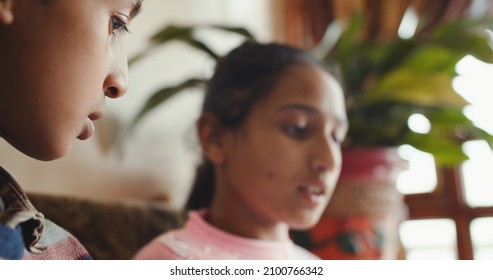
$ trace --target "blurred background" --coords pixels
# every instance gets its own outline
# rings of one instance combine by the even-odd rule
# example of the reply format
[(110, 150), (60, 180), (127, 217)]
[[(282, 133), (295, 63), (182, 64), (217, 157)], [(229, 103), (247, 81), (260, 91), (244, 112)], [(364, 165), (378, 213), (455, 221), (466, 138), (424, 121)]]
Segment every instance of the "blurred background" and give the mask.
[[(153, 48), (141, 59), (129, 67), (129, 90), (125, 98), (108, 101), (105, 118), (97, 123), (96, 137), (84, 142), (77, 142), (68, 157), (52, 162), (36, 162), (0, 141), (0, 164), (12, 174), (27, 191), (31, 192), (112, 201), (142, 201), (162, 204), (172, 211), (180, 211), (188, 195), (200, 154), (194, 126), (202, 100), (202, 89), (196, 88), (186, 89), (168, 99), (146, 115), (129, 135), (126, 128), (152, 94), (161, 88), (193, 76), (207, 79), (212, 73), (215, 60), (179, 41), (173, 41)], [(489, 134), (493, 134), (493, 97), (492, 88), (493, 68), (487, 56), (482, 60), (472, 54), (484, 54), (484, 43), (470, 41), (458, 34), (451, 47), (460, 58), (455, 60), (449, 87), (459, 96), (460, 110), (474, 126), (487, 133), (480, 136), (469, 134), (459, 141), (462, 160), (442, 163), (443, 156), (450, 153), (439, 143), (443, 153), (435, 155), (416, 148), (413, 141), (396, 141), (389, 144), (406, 166), (396, 174), (383, 162), (369, 173), (385, 178), (360, 187), (352, 187), (353, 194), (340, 195), (354, 202), (361, 193), (369, 200), (377, 198), (377, 202), (367, 207), (380, 207), (381, 198), (391, 190), (389, 199), (383, 199), (393, 216), (390, 226), (397, 236), (396, 247), (388, 256), (381, 253), (369, 258), (439, 259), (493, 259), (493, 156)], [(445, 23), (463, 19), (486, 19), (485, 27), (493, 10), (493, 0), (439, 0), (433, 1), (387, 0), (145, 0), (143, 12), (131, 25), (127, 40), (129, 58), (149, 48), (149, 38), (164, 27), (173, 24), (191, 26), (214, 24), (247, 28), (260, 42), (279, 41), (310, 50), (332, 48), (343, 32), (334, 23), (350, 20), (356, 11), (364, 17), (357, 37), (359, 42), (377, 42), (385, 47), (414, 38), (426, 45), (434, 29)], [(430, 134), (436, 123), (426, 109), (452, 105), (441, 100), (420, 111), (411, 111), (405, 116), (406, 136)], [(244, 40), (242, 36), (209, 29), (199, 29), (194, 36), (205, 42), (218, 54), (224, 54)], [(342, 211), (360, 217), (366, 213), (375, 213), (374, 209), (357, 211)], [(433, 54), (423, 64), (439, 61), (441, 56)], [(382, 100), (394, 106), (397, 99), (387, 97)], [(413, 83), (428, 85), (431, 81), (416, 79)], [(341, 50), (326, 59), (343, 57)], [(385, 187), (371, 187), (377, 183), (385, 182)], [(357, 259), (357, 246), (350, 240)], [(364, 53), (362, 49), (355, 49), (353, 55)], [(393, 124), (383, 123), (390, 131)], [(442, 97), (446, 101), (457, 97)], [(365, 64), (356, 64), (357, 70)]]

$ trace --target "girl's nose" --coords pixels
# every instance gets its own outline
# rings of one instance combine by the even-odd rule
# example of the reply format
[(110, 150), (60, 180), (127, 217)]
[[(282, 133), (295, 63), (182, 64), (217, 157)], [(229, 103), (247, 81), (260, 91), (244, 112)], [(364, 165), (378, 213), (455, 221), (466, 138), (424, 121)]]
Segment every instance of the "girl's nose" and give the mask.
[(325, 138), (319, 141), (319, 144), (314, 147), (313, 155), (311, 164), (313, 170), (320, 174), (328, 172), (334, 170), (335, 166), (340, 165), (341, 158), (340, 160), (340, 150), (339, 146), (330, 139)]

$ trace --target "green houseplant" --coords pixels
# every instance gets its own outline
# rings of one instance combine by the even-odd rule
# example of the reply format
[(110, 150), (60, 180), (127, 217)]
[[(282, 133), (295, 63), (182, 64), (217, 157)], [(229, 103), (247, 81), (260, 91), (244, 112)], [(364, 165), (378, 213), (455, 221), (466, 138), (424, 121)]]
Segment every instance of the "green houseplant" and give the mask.
[[(324, 41), (312, 51), (329, 66), (340, 73), (347, 100), (347, 109), (350, 127), (345, 146), (370, 147), (391, 147), (408, 144), (418, 149), (432, 154), (439, 165), (454, 166), (468, 158), (461, 149), (463, 142), (474, 139), (483, 139), (493, 146), (493, 137), (475, 125), (463, 113), (463, 108), (468, 104), (452, 87), (452, 81), (456, 74), (454, 65), (468, 53), (485, 62), (493, 62), (493, 51), (489, 48), (484, 30), (492, 23), (491, 19), (470, 20), (464, 19), (442, 24), (429, 33), (407, 39), (397, 38), (391, 41), (381, 42), (374, 40), (360, 40), (360, 34), (363, 23), (362, 16), (355, 16), (344, 25), (343, 31), (337, 34), (327, 33), (335, 44), (328, 49)], [(211, 28), (253, 39), (252, 34), (244, 28), (214, 25), (188, 26), (169, 25), (165, 27), (150, 38), (148, 48), (130, 59), (131, 66), (155, 47), (174, 40), (178, 40), (209, 55), (214, 60), (221, 56), (208, 46), (207, 42), (196, 38), (195, 33), (200, 28)], [(202, 87), (208, 82), (205, 78), (190, 78), (174, 85), (163, 88), (152, 95), (130, 124), (128, 131), (131, 132), (137, 123), (148, 113), (170, 97), (189, 87)], [(407, 124), (410, 116), (418, 113), (424, 115), (431, 123), (431, 130), (425, 134), (413, 132)]]
[[(461, 148), (464, 142), (473, 139), (483, 139), (493, 144), (491, 135), (474, 125), (462, 112), (467, 103), (452, 87), (452, 81), (456, 75), (455, 66), (463, 57), (469, 54), (488, 63), (493, 62), (493, 52), (488, 45), (485, 30), (492, 23), (490, 18), (473, 20), (463, 19), (441, 24), (429, 33), (422, 33), (409, 39), (397, 38), (387, 42), (375, 40), (361, 40), (359, 35), (363, 24), (363, 18), (357, 15), (346, 26), (334, 47), (329, 50), (323, 58), (326, 63), (340, 70), (345, 88), (350, 129), (348, 135), (348, 146), (398, 146), (404, 144), (409, 144), (420, 150), (433, 154), (438, 164), (445, 166), (453, 166), (467, 159)], [(431, 123), (431, 130), (424, 134), (413, 132), (406, 123), (410, 116), (418, 113), (424, 115)]]

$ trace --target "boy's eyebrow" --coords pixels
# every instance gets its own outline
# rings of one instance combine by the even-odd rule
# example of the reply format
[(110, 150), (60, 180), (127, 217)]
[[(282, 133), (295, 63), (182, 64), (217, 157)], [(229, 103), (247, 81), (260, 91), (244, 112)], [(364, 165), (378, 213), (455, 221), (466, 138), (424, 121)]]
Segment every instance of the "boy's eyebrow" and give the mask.
[(138, 1), (132, 0), (126, 0), (131, 3), (132, 7), (131, 11), (130, 12), (129, 17), (130, 21), (132, 19), (140, 13), (142, 9), (142, 6), (143, 0), (136, 0)]

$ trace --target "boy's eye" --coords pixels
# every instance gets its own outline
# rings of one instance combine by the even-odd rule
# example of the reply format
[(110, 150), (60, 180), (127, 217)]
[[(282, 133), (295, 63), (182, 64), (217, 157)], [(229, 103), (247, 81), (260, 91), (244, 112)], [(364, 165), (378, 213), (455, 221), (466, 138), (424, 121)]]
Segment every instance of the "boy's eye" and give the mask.
[(114, 17), (110, 20), (112, 20), (112, 33), (114, 33), (116, 31), (120, 31), (129, 32), (129, 31), (125, 22), (115, 17)]

